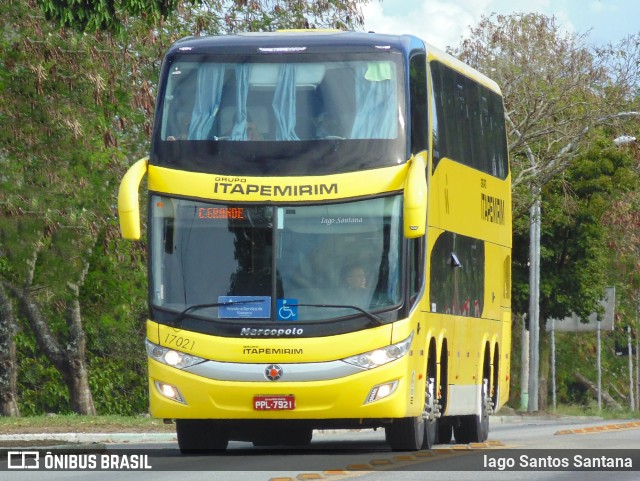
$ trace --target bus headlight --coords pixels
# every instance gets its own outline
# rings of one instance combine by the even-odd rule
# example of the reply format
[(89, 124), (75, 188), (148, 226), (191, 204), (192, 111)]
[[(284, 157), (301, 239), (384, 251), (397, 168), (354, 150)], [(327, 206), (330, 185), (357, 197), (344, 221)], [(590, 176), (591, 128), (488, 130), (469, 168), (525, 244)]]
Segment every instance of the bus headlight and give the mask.
[(375, 386), (370, 392), (366, 399), (364, 405), (387, 397), (395, 392), (398, 385), (398, 381), (393, 381)]
[(189, 367), (206, 361), (205, 359), (179, 351), (161, 346), (151, 342), (147, 338), (146, 343), (147, 354), (153, 359), (164, 364), (180, 369), (184, 369)]
[(155, 385), (158, 392), (164, 397), (183, 404), (187, 404), (178, 388), (170, 384), (159, 381), (155, 381)]
[(346, 358), (343, 359), (343, 361), (357, 366), (364, 369), (370, 369), (378, 367), (400, 358), (409, 352), (413, 336), (413, 332), (409, 337), (401, 342), (378, 349)]

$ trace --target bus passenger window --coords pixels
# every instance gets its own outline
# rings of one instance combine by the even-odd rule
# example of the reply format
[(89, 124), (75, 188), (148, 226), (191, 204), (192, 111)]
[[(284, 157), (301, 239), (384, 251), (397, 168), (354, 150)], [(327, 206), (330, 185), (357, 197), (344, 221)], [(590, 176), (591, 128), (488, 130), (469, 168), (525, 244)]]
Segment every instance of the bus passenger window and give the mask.
[(415, 154), (427, 149), (428, 128), (427, 105), (426, 54), (419, 54), (413, 56), (410, 61), (410, 74), (411, 142), (411, 152)]
[(450, 232), (444, 232), (437, 239), (432, 249), (430, 257), (431, 268), (430, 291), (430, 304), (437, 307), (435, 312), (474, 317), (480, 317), (483, 308), (484, 296), (484, 242), (480, 240)]
[(409, 239), (408, 256), (408, 265), (409, 284), (408, 293), (411, 304), (416, 301), (424, 283), (424, 275), (425, 263), (424, 252), (425, 248), (424, 237), (413, 239)]
[(434, 171), (440, 157), (445, 157), (502, 179), (508, 175), (506, 137), (504, 125), (504, 108), (500, 95), (440, 63), (435, 61), (430, 63), (433, 92), (433, 102), (432, 106), (434, 122), (434, 160), (433, 167)]
[(356, 68), (355, 84), (356, 114), (351, 133), (351, 138), (358, 139), (393, 138), (397, 136), (398, 123), (397, 114), (397, 85), (394, 64), (386, 62), (364, 62)]

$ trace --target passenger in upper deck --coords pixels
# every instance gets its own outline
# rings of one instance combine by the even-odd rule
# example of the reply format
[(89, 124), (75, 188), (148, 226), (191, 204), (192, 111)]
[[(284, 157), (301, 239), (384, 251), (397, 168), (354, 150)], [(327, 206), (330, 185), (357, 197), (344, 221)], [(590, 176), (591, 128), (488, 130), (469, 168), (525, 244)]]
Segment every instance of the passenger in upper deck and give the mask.
[(314, 121), (315, 127), (315, 139), (321, 139), (344, 138), (340, 126), (338, 119), (335, 115), (324, 112), (319, 115)]
[(168, 141), (183, 140), (187, 140), (191, 121), (191, 116), (189, 112), (184, 110), (176, 110), (175, 118), (171, 125), (172, 126), (171, 131), (166, 140)]

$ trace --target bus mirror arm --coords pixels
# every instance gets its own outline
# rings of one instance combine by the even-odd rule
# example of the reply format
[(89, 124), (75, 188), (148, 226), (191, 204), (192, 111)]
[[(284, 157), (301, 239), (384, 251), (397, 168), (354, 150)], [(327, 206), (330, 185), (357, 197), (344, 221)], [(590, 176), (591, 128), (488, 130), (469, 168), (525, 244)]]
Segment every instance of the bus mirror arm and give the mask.
[(121, 233), (123, 238), (131, 240), (139, 240), (141, 235), (139, 197), (138, 193), (140, 184), (147, 171), (148, 165), (148, 157), (139, 160), (129, 168), (122, 180), (119, 188), (118, 197), (118, 210)]
[(426, 164), (427, 152), (423, 151), (414, 155), (410, 161), (405, 183), (404, 198), (404, 236), (407, 238), (417, 238), (425, 235), (426, 229), (427, 195), (426, 170)]

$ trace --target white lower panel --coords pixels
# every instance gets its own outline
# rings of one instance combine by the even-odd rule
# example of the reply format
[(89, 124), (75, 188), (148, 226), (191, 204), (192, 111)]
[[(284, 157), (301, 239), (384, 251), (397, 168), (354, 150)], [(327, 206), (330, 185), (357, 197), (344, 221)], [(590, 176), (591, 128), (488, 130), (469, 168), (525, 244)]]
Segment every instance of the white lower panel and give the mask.
[(478, 415), (480, 412), (480, 385), (449, 385), (449, 392), (446, 412), (442, 414), (446, 416), (465, 415), (474, 414)]

